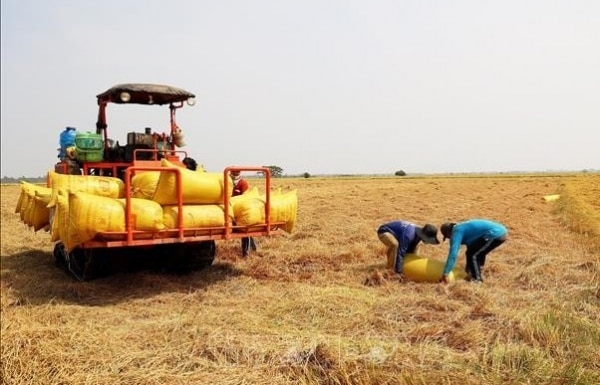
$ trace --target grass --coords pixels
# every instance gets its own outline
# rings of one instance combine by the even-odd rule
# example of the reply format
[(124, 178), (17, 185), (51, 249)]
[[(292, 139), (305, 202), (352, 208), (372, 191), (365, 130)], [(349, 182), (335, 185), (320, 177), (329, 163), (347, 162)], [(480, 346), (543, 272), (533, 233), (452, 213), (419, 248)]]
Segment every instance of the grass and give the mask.
[(560, 189), (561, 197), (558, 209), (563, 221), (568, 227), (590, 239), (591, 243), (600, 248), (600, 231), (600, 182), (596, 176), (583, 175), (569, 180), (562, 184)]
[[(178, 276), (148, 272), (120, 273), (85, 283), (76, 282), (54, 266), (48, 234), (26, 228), (14, 212), (19, 186), (2, 186), (1, 289), (1, 376), (3, 384), (214, 384), (595, 384), (600, 382), (600, 311), (598, 234), (592, 231), (598, 212), (600, 175), (512, 176), (488, 177), (342, 178), (277, 179), (274, 188), (298, 189), (299, 208), (295, 233), (257, 239), (259, 251), (246, 260), (240, 258), (239, 241), (219, 242), (216, 262), (209, 269)], [(398, 217), (420, 223), (464, 220), (473, 217), (488, 217), (508, 225), (509, 240), (489, 255), (482, 286), (459, 282), (448, 285), (393, 281), (384, 271), (385, 255), (374, 231), (379, 224)], [(444, 260), (448, 243), (439, 246), (421, 245), (420, 254)], [(544, 202), (543, 195), (562, 194), (557, 202)]]

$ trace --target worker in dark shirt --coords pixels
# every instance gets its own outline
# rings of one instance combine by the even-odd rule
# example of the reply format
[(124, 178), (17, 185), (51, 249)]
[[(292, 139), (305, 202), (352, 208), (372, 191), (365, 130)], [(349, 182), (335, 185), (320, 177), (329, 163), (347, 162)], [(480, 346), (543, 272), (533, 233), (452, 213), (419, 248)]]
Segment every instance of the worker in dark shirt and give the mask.
[(430, 224), (420, 227), (410, 222), (399, 220), (383, 224), (378, 228), (377, 233), (379, 238), (387, 247), (386, 253), (387, 257), (387, 268), (392, 269), (403, 278), (403, 261), (406, 254), (415, 252), (419, 243), (423, 241), (424, 243), (436, 245), (440, 243), (437, 237), (438, 230), (434, 225)]

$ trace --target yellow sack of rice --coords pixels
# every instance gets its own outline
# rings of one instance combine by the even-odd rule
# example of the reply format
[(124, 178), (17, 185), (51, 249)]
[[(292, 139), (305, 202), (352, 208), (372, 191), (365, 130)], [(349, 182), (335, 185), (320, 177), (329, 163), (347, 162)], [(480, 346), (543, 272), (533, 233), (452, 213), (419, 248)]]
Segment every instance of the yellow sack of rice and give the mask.
[[(133, 224), (132, 228), (135, 230), (146, 231), (160, 231), (165, 229), (163, 207), (156, 202), (147, 199), (131, 198), (130, 201)], [(117, 200), (117, 201), (122, 207), (124, 215), (126, 210), (126, 198), (122, 198)], [(125, 217), (124, 216), (123, 225), (123, 231), (125, 231)]]
[(59, 190), (64, 190), (67, 194), (73, 192), (83, 192), (105, 197), (116, 198), (123, 198), (125, 190), (124, 182), (118, 178), (105, 176), (81, 175), (76, 175), (60, 174), (53, 171), (49, 171), (49, 177), (52, 190), (52, 196), (48, 206), (53, 208)]
[[(405, 275), (409, 280), (417, 282), (438, 282), (444, 270), (445, 262), (434, 258), (429, 258), (413, 254), (406, 254), (403, 261), (403, 270)], [(456, 267), (448, 274), (449, 281), (462, 280), (466, 278), (466, 274), (462, 268)]]
[[(181, 174), (183, 204), (219, 204), (223, 202), (225, 192), (226, 193), (231, 196), (233, 189), (233, 184), (230, 179), (228, 186), (228, 192), (224, 191), (224, 177), (222, 173), (214, 173), (198, 172), (175, 166), (170, 162), (165, 159), (161, 159), (161, 166), (172, 168), (177, 167)], [(164, 206), (177, 204), (177, 187), (176, 180), (177, 176), (175, 171), (169, 171), (165, 170), (160, 172), (160, 176), (157, 185), (153, 200)]]
[(27, 196), (25, 202), (26, 202), (24, 215), (23, 222), (27, 225), (31, 227), (33, 225), (33, 221), (32, 219), (35, 209), (35, 193), (33, 189), (28, 189), (26, 192)]
[(273, 196), (271, 196), (270, 216), (271, 222), (286, 222), (283, 230), (291, 234), (296, 224), (298, 202), (297, 197), (297, 190), (293, 190), (288, 192)]
[(25, 182), (21, 182), (20, 190), (20, 194), (15, 208), (15, 213), (19, 213), (21, 212), (21, 208), (23, 204), (24, 196), (26, 195), (24, 185)]
[[(294, 228), (297, 216), (297, 190), (293, 190), (285, 193), (275, 193), (270, 196), (270, 218), (271, 222), (285, 222), (284, 231), (291, 233)], [(264, 196), (257, 198), (250, 198), (236, 202), (233, 208), (235, 221), (237, 225), (251, 226), (266, 223), (265, 209), (266, 197)]]
[(19, 198), (17, 204), (15, 208), (15, 213), (22, 214), (21, 219), (24, 219), (23, 215), (29, 204), (31, 204), (31, 200), (36, 196), (43, 197), (41, 198), (49, 197), (51, 192), (50, 188), (33, 184), (25, 181), (20, 182), (21, 185)]
[(54, 213), (51, 225), (50, 233), (52, 242), (63, 240), (67, 239), (68, 232), (69, 216), (68, 201), (68, 197), (61, 192), (57, 195), (56, 199), (56, 203), (54, 208)]
[(51, 188), (43, 187), (38, 188), (35, 193), (36, 199), (36, 204), (38, 204), (40, 213), (44, 213), (42, 214), (48, 217), (44, 219), (45, 224), (39, 228), (49, 231), (52, 221), (54, 210), (47, 207), (51, 198), (51, 192), (52, 192)]
[(33, 195), (33, 201), (30, 220), (30, 223), (33, 227), (36, 232), (42, 229), (50, 224), (50, 210), (47, 206), (50, 198), (49, 196), (45, 196)]
[(141, 172), (137, 172), (131, 179), (132, 193), (132, 197), (135, 198), (149, 199), (152, 200), (154, 196), (160, 175), (160, 171), (145, 171)]
[(33, 194), (30, 193), (30, 189), (27, 187), (25, 187), (22, 202), (20, 206), (20, 213), (19, 211), (21, 221), (26, 224), (27, 224), (28, 212), (30, 211), (30, 207), (32, 203), (33, 198)]
[[(152, 200), (156, 191), (157, 186), (160, 175), (160, 171), (136, 171), (135, 175), (133, 176), (131, 181), (132, 191), (132, 197), (137, 198), (148, 199)], [(171, 164), (174, 166), (185, 168), (183, 165), (177, 164)]]
[(35, 231), (37, 231), (45, 227), (49, 224), (49, 210), (46, 206), (50, 198), (48, 188), (31, 184), (29, 185), (23, 185), (24, 193), (23, 199), (21, 204), (22, 216), (23, 222), (29, 226), (33, 227)]
[(248, 226), (261, 224), (265, 224), (265, 201), (260, 197), (249, 197), (242, 200), (237, 200), (233, 206), (234, 220), (237, 225)]
[(43, 187), (38, 187), (38, 188), (34, 190), (34, 193), (35, 197), (40, 198), (40, 201), (44, 203), (47, 206), (51, 199), (51, 196), (52, 192), (51, 188)]
[[(64, 243), (67, 251), (71, 251), (75, 246), (92, 239), (100, 232), (126, 232), (125, 221), (125, 199), (118, 199), (78, 192), (69, 194), (69, 202), (68, 239)], [(148, 200), (135, 198), (131, 198), (132, 228), (136, 230), (147, 231), (159, 231), (164, 229), (163, 209), (158, 203)]]
[(243, 193), (243, 194), (231, 197), (229, 200), (231, 206), (234, 207), (236, 203), (237, 202), (250, 198), (256, 198), (260, 196), (259, 191), (257, 187), (251, 187)]
[(24, 203), (25, 197), (30, 190), (35, 192), (39, 191), (43, 193), (51, 192), (51, 188), (39, 186), (25, 181), (20, 181), (20, 193), (19, 198), (17, 204), (15, 208), (15, 213), (20, 213)]
[(26, 204), (27, 206), (28, 195), (28, 191), (32, 189), (34, 185), (25, 181), (21, 181), (20, 184), (20, 193), (18, 201), (15, 209), (15, 213), (19, 213), (20, 215), (20, 219), (23, 220), (24, 218), (24, 213)]
[[(221, 227), (225, 226), (224, 210), (223, 205), (182, 205), (182, 224), (183, 228)], [(177, 205), (164, 206), (164, 223), (167, 229), (174, 229), (178, 227), (178, 216), (179, 210)], [(232, 217), (230, 212), (230, 217)]]

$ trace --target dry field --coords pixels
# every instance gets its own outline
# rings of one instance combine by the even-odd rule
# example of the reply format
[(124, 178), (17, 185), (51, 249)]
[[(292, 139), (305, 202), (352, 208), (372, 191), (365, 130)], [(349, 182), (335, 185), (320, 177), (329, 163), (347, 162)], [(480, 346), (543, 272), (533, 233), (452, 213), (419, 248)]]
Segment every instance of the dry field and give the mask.
[[(20, 187), (1, 186), (1, 384), (550, 384), (600, 384), (600, 174), (585, 175), (531, 176), (276, 179), (273, 187), (298, 188), (299, 210), (295, 233), (257, 239), (259, 251), (246, 260), (239, 258), (239, 241), (219, 242), (216, 261), (210, 269), (179, 275), (138, 272), (120, 273), (87, 282), (76, 282), (54, 265), (48, 233), (30, 231), (14, 212)], [(482, 286), (461, 281), (449, 285), (394, 281), (386, 277), (384, 252), (375, 232), (378, 225), (392, 219), (407, 219), (418, 223), (456, 221), (480, 216), (500, 221), (509, 227), (509, 240), (489, 255)], [(421, 245), (420, 254), (444, 260), (448, 243), (439, 246)], [(542, 196), (561, 193), (559, 201), (545, 202)], [(464, 248), (457, 264), (464, 267)]]

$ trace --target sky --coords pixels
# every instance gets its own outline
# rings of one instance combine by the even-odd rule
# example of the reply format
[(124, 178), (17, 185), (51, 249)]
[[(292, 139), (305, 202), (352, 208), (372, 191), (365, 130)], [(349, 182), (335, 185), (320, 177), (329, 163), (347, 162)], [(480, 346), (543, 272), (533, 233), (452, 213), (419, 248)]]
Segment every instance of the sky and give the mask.
[[(1, 0), (1, 176), (44, 176), (58, 160), (59, 135), (66, 126), (94, 133), (97, 114), (96, 95), (119, 83), (161, 83), (183, 88), (196, 95), (196, 105), (178, 110), (176, 119), (185, 136), (185, 150), (209, 171), (219, 172), (229, 165), (280, 166), (285, 175), (353, 174), (436, 173), (600, 170), (600, 0), (182, 0), (167, 2), (160, 0)], [(168, 107), (110, 105), (107, 111), (109, 137), (126, 144), (128, 131), (143, 132), (147, 126), (158, 132), (170, 132)]]

